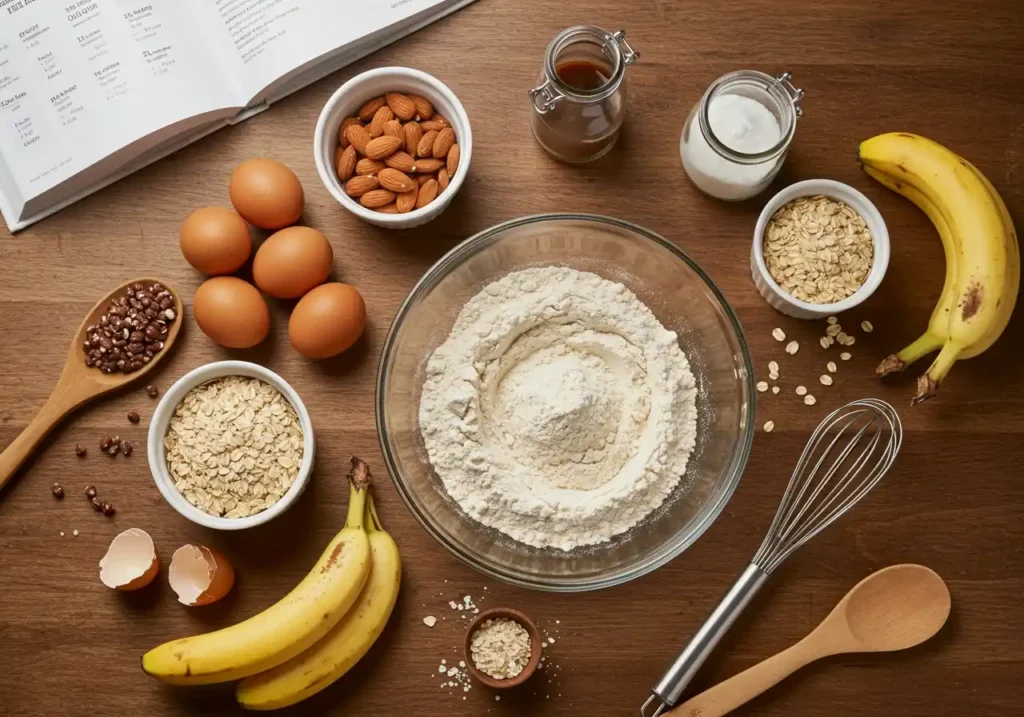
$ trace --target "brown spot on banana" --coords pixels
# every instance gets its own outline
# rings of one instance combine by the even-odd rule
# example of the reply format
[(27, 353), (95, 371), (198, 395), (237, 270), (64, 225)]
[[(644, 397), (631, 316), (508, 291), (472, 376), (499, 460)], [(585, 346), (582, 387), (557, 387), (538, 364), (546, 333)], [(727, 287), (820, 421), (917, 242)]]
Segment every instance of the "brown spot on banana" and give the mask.
[(344, 547), (344, 543), (342, 542), (335, 546), (335, 547), (328, 559), (321, 570), (321, 573), (326, 573), (334, 567), (338, 558), (343, 551)]
[(979, 312), (984, 296), (984, 290), (981, 284), (974, 282), (968, 288), (961, 302), (961, 316), (962, 320), (967, 321)]

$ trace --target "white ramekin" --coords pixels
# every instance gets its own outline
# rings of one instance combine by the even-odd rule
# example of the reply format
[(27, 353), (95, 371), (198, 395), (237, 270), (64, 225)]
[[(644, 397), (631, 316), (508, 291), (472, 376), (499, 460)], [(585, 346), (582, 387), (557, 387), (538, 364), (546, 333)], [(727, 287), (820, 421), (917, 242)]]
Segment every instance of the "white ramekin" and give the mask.
[[(840, 182), (823, 179), (811, 179), (790, 185), (775, 195), (764, 207), (758, 219), (754, 233), (751, 257), (751, 272), (756, 287), (768, 304), (783, 314), (802, 319), (817, 319), (839, 314), (858, 305), (868, 298), (879, 286), (886, 272), (890, 255), (890, 241), (886, 225), (876, 206), (862, 193), (850, 186)], [(797, 299), (786, 292), (777, 284), (768, 271), (764, 260), (762, 239), (768, 222), (777, 210), (795, 198), (823, 195), (846, 203), (864, 219), (873, 239), (873, 263), (865, 282), (854, 294), (839, 302), (831, 304), (814, 304)]]
[[(157, 406), (150, 423), (147, 441), (149, 466), (155, 482), (162, 495), (172, 507), (189, 520), (209, 528), (224, 530), (240, 530), (265, 523), (287, 510), (297, 499), (308, 483), (314, 461), (315, 445), (313, 429), (308, 412), (295, 390), (275, 372), (256, 364), (242, 361), (221, 361), (200, 366), (180, 378), (164, 394)], [(303, 458), (298, 475), (289, 490), (272, 507), (254, 515), (242, 518), (227, 518), (210, 515), (200, 510), (187, 501), (176, 488), (167, 469), (163, 440), (168, 430), (170, 420), (177, 406), (190, 390), (208, 381), (230, 375), (237, 375), (257, 378), (275, 387), (289, 402), (296, 412), (303, 434)]]
[[(340, 87), (329, 99), (321, 113), (314, 133), (314, 153), (317, 169), (324, 186), (341, 205), (360, 218), (377, 226), (396, 229), (416, 227), (430, 221), (441, 214), (461, 187), (469, 170), (472, 153), (472, 136), (469, 119), (462, 104), (449, 88), (431, 75), (415, 69), (400, 67), (385, 67), (367, 71), (351, 79)], [(356, 200), (346, 194), (334, 166), (334, 156), (341, 123), (345, 117), (353, 116), (364, 103), (374, 97), (395, 91), (421, 95), (432, 103), (436, 111), (449, 120), (455, 132), (460, 151), (458, 168), (448, 187), (426, 206), (404, 214), (383, 214), (364, 207)]]

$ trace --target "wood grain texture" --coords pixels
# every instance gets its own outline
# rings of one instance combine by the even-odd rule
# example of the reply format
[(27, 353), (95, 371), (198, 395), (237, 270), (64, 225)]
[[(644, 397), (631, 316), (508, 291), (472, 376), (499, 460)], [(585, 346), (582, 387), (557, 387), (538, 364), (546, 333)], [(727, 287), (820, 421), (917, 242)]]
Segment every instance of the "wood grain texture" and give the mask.
[[(227, 202), (228, 173), (243, 159), (268, 155), (292, 165), (307, 188), (305, 222), (324, 231), (334, 244), (336, 276), (361, 288), (370, 311), (366, 338), (339, 359), (314, 365), (288, 347), (284, 310), (275, 306), (272, 337), (252, 352), (221, 351), (196, 330), (189, 308), (179, 346), (155, 378), (162, 388), (196, 365), (231, 356), (256, 360), (279, 371), (303, 397), (318, 429), (318, 463), (312, 486), (294, 508), (271, 524), (240, 534), (208, 532), (182, 519), (163, 502), (149, 475), (144, 452), (112, 460), (97, 454), (103, 433), (142, 441), (154, 403), (141, 390), (103, 400), (65, 422), (0, 497), (0, 712), (15, 717), (102, 715), (218, 715), (235, 713), (229, 689), (170, 689), (141, 674), (139, 656), (163, 640), (229, 624), (264, 607), (293, 587), (343, 521), (347, 457), (360, 454), (377, 469), (381, 517), (404, 551), (404, 585), (397, 609), (382, 640), (347, 678), (287, 715), (584, 715), (588, 717), (634, 714), (656, 680), (756, 550), (809, 430), (831, 407), (870, 394), (898, 404), (907, 430), (902, 456), (886, 484), (799, 554), (773, 579), (692, 686), (695, 691), (748, 667), (802, 638), (855, 582), (886, 564), (917, 561), (946, 578), (954, 598), (951, 621), (935, 640), (901, 654), (835, 657), (813, 665), (735, 713), (775, 716), (894, 715), (1018, 715), (1024, 668), (1019, 637), (1024, 624), (1024, 373), (1019, 370), (1022, 310), (994, 349), (955, 368), (937, 400), (911, 409), (912, 376), (881, 385), (871, 374), (879, 359), (919, 334), (941, 289), (942, 247), (922, 213), (862, 175), (852, 156), (857, 141), (879, 132), (906, 129), (932, 137), (967, 157), (992, 178), (1021, 228), (1024, 224), (1023, 16), (1018, 0), (941, 0), (928, 5), (870, 0), (688, 2), (482, 1), (284, 100), (260, 116), (215, 134), (13, 237), (0, 234), (0, 446), (10, 443), (43, 404), (59, 374), (72, 334), (97, 297), (134, 275), (161, 275), (189, 300), (200, 281), (178, 251), (177, 228), (190, 210)], [(774, 434), (758, 433), (745, 476), (725, 511), (700, 541), (671, 564), (627, 586), (581, 595), (544, 595), (488, 581), (447, 554), (422, 531), (384, 476), (374, 428), (373, 393), (376, 363), (389, 322), (414, 282), (443, 252), (477, 231), (518, 215), (550, 211), (587, 211), (617, 215), (661, 233), (692, 255), (721, 287), (739, 314), (761, 375), (772, 358), (782, 364), (781, 394), (760, 396), (756, 425), (775, 420)], [(765, 305), (749, 279), (748, 256), (752, 227), (767, 195), (739, 204), (723, 204), (696, 193), (681, 170), (677, 148), (683, 119), (712, 79), (738, 68), (790, 70), (807, 95), (794, 146), (773, 190), (798, 179), (828, 177), (853, 184), (877, 203), (894, 241), (888, 277), (873, 298), (843, 323), (870, 318), (877, 330), (859, 338), (831, 389), (815, 384), (825, 360), (816, 342), (822, 326), (783, 318)], [(310, 142), (321, 106), (342, 82), (364, 69), (392, 64), (418, 67), (442, 79), (460, 96), (474, 125), (475, 151), (467, 184), (439, 221), (394, 234), (363, 224), (338, 206), (317, 179)], [(534, 84), (546, 44), (559, 29), (582, 21), (625, 30), (644, 58), (629, 70), (630, 117), (619, 147), (596, 165), (573, 169), (550, 160), (530, 136), (526, 91)], [(469, 593), (484, 607), (519, 607), (555, 636), (549, 670), (497, 702), (487, 689), (443, 690), (435, 670), (442, 659), (458, 662), (464, 619), (447, 602)], [(114, 534), (131, 526), (149, 530), (165, 560), (183, 542), (201, 541), (222, 549), (237, 565), (239, 583), (225, 603), (192, 611), (176, 603), (164, 576), (140, 595), (119, 595), (99, 584), (96, 565)], [(119, 510), (111, 520), (92, 512), (82, 494), (90, 483)], [(792, 358), (769, 335), (777, 325), (804, 347)], [(798, 382), (812, 387), (820, 402), (806, 408), (792, 392)], [(49, 485), (59, 479), (68, 496), (55, 502)], [(88, 443), (90, 457), (75, 458), (75, 441)], [(420, 622), (426, 614), (444, 618), (431, 630)], [(129, 409), (143, 413), (142, 425), (127, 423)]]

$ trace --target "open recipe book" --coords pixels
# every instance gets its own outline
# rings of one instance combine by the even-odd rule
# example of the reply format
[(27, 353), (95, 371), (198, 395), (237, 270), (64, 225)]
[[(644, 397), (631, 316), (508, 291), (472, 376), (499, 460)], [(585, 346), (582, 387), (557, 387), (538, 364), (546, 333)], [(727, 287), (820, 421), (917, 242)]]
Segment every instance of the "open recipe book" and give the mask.
[(253, 115), (278, 99), (467, 4), (473, 0), (0, 0), (0, 209), (11, 231), (16, 231), (215, 130)]

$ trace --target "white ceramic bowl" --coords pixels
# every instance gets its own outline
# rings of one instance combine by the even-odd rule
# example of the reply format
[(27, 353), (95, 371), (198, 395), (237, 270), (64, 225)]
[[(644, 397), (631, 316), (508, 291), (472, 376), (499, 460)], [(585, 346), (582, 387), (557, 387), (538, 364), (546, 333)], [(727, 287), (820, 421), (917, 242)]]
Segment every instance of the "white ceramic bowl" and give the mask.
[[(303, 492), (309, 480), (314, 460), (315, 447), (314, 434), (309, 414), (297, 393), (285, 380), (271, 370), (253, 363), (238, 361), (221, 361), (200, 366), (180, 378), (164, 394), (157, 406), (150, 423), (147, 441), (149, 466), (158, 488), (167, 502), (186, 518), (205, 527), (223, 530), (240, 530), (265, 523), (287, 510)], [(187, 501), (176, 488), (167, 470), (165, 450), (163, 443), (174, 410), (190, 390), (211, 380), (230, 375), (248, 376), (259, 379), (275, 387), (289, 402), (295, 410), (303, 432), (303, 460), (294, 483), (276, 504), (257, 514), (242, 518), (227, 518), (210, 515), (200, 510)]]
[[(431, 75), (415, 69), (400, 67), (385, 67), (367, 71), (349, 80), (332, 95), (321, 112), (314, 134), (314, 152), (317, 169), (326, 188), (341, 205), (360, 218), (374, 225), (395, 229), (416, 227), (430, 221), (441, 214), (461, 187), (470, 167), (472, 152), (472, 136), (469, 119), (462, 104), (449, 88)], [(353, 116), (366, 101), (390, 91), (395, 91), (421, 95), (430, 101), (438, 112), (450, 121), (460, 148), (458, 168), (448, 187), (426, 206), (404, 214), (383, 214), (364, 207), (345, 193), (334, 166), (334, 158), (341, 123), (345, 117)]]
[[(758, 290), (769, 305), (782, 313), (796, 318), (809, 319), (824, 318), (851, 309), (866, 300), (879, 286), (886, 272), (890, 255), (890, 243), (886, 224), (874, 204), (863, 194), (849, 185), (827, 179), (813, 179), (792, 184), (775, 195), (763, 208), (755, 228), (751, 256), (751, 268), (753, 280)], [(864, 219), (873, 239), (873, 264), (863, 285), (853, 294), (842, 301), (830, 304), (816, 304), (803, 301), (792, 296), (776, 283), (768, 271), (764, 260), (762, 238), (769, 220), (779, 208), (796, 198), (821, 195), (845, 202)]]

